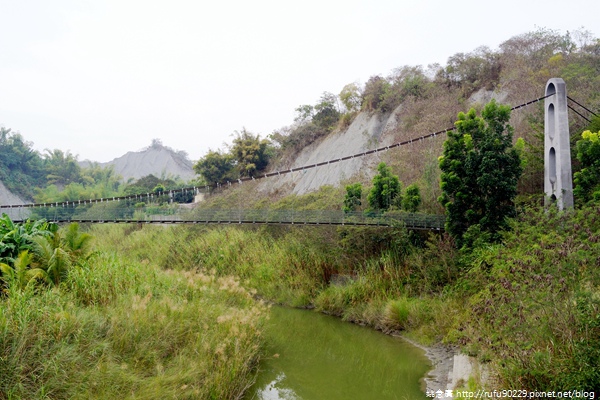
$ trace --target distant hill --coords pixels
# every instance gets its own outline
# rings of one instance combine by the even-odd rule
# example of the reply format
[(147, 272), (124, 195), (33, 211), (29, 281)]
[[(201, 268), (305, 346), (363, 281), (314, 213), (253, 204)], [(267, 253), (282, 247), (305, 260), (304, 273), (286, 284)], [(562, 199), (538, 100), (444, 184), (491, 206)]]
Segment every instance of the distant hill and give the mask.
[[(188, 158), (187, 154), (182, 151), (176, 151), (164, 145), (158, 140), (154, 140), (151, 146), (143, 150), (134, 152), (128, 152), (124, 155), (106, 163), (98, 163), (103, 167), (113, 166), (115, 174), (122, 176), (125, 181), (132, 179), (136, 180), (151, 174), (159, 178), (169, 178), (174, 179), (179, 178), (184, 181), (188, 181), (196, 177), (193, 168), (193, 163)], [(80, 163), (82, 167), (88, 166), (91, 161), (84, 161)]]

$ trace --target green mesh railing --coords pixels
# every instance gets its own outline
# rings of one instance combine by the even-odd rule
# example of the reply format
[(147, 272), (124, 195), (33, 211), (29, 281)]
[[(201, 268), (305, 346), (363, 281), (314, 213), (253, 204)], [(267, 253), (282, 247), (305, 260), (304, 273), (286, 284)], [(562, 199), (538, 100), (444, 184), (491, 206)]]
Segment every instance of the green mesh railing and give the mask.
[(97, 223), (108, 222), (171, 223), (232, 223), (255, 224), (286, 224), (384, 226), (405, 226), (410, 229), (444, 230), (445, 216), (427, 214), (398, 212), (380, 213), (358, 212), (347, 213), (336, 210), (273, 210), (269, 209), (255, 210), (248, 210), (242, 209), (234, 210), (188, 209), (174, 205), (166, 207), (155, 207), (151, 206), (137, 207), (125, 203), (109, 202), (102, 204), (69, 206), (43, 206), (32, 208), (8, 208), (0, 207), (0, 212), (9, 214), (13, 220), (38, 219), (43, 218), (50, 221), (61, 222), (69, 222), (73, 221)]

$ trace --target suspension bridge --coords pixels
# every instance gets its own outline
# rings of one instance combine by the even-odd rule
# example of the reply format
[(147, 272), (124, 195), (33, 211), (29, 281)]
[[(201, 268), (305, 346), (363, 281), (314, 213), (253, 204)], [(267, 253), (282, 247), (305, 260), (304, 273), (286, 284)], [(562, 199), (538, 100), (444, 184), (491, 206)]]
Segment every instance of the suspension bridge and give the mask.
[(445, 215), (439, 215), (412, 213), (376, 213), (348, 212), (333, 210), (246, 210), (242, 209), (232, 210), (186, 210), (171, 207), (161, 210), (152, 210), (152, 207), (101, 207), (97, 205), (91, 205), (85, 210), (86, 206), (68, 207), (44, 205), (33, 209), (27, 218), (12, 218), (16, 222), (22, 222), (27, 219), (36, 219), (40, 218), (59, 223), (77, 222), (82, 223), (125, 223), (148, 224), (237, 224), (270, 225), (361, 226), (382, 227), (403, 226), (409, 229), (441, 231), (444, 227)]
[[(402, 226), (414, 230), (443, 231), (445, 223), (445, 216), (419, 213), (395, 212), (378, 213), (370, 212), (346, 212), (339, 210), (278, 210), (270, 209), (250, 210), (246, 209), (226, 210), (212, 210), (192, 207), (178, 203), (177, 199), (235, 185), (267, 178), (271, 178), (341, 162), (350, 162), (354, 159), (364, 157), (437, 137), (456, 129), (452, 127), (403, 141), (354, 154), (304, 166), (266, 173), (209, 186), (180, 188), (157, 193), (150, 193), (127, 196), (46, 203), (37, 203), (6, 205), (0, 205), (0, 214), (7, 213), (16, 223), (31, 219), (44, 219), (58, 223), (125, 223), (148, 224), (253, 224), (339, 226), (374, 226), (387, 227)], [(547, 95), (513, 107), (512, 110), (517, 110), (546, 99), (553, 94)], [(569, 103), (568, 108), (587, 121), (591, 121)], [(568, 97), (569, 101), (596, 116), (592, 111)], [(169, 203), (169, 207), (159, 207), (156, 203), (160, 199)]]

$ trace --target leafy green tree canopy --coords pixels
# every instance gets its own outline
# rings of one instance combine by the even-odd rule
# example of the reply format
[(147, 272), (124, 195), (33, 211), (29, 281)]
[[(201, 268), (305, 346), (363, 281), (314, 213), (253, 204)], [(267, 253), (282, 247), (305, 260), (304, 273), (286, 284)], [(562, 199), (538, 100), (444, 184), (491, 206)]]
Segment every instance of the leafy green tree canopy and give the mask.
[(299, 105), (295, 110), (297, 114), (297, 115), (294, 120), (297, 123), (301, 124), (306, 123), (311, 121), (314, 114), (314, 107), (311, 105)]
[(574, 195), (578, 203), (583, 204), (593, 201), (600, 201), (600, 139), (599, 141), (600, 132), (592, 132), (587, 130), (582, 133), (582, 139), (578, 141), (576, 146), (577, 152), (577, 159), (580, 161), (582, 169), (574, 174), (574, 183), (575, 181)]
[(234, 158), (230, 154), (217, 151), (209, 150), (207, 154), (196, 163), (193, 168), (196, 173), (202, 176), (207, 183), (211, 184), (215, 184), (229, 180), (233, 180), (234, 176)]
[(344, 205), (343, 209), (345, 213), (355, 212), (358, 206), (362, 205), (361, 199), (362, 197), (362, 183), (354, 183), (346, 186), (346, 193), (344, 201)]
[(157, 193), (165, 190), (168, 188), (175, 188), (176, 182), (168, 179), (164, 180), (150, 174), (139, 179), (125, 188), (124, 193), (126, 195), (136, 195), (150, 193)]
[(462, 86), (466, 95), (481, 87), (485, 87), (490, 90), (494, 88), (499, 79), (501, 68), (498, 54), (485, 47), (480, 47), (471, 53), (457, 53), (449, 58), (446, 67), (438, 71), (436, 78), (449, 86)]
[(332, 131), (338, 122), (340, 115), (337, 104), (337, 96), (326, 91), (321, 97), (319, 103), (314, 106), (315, 113), (312, 119), (313, 123), (320, 128), (328, 132)]
[(236, 136), (231, 147), (231, 153), (236, 162), (236, 166), (240, 176), (252, 176), (255, 172), (262, 171), (267, 167), (271, 154), (270, 143), (268, 139), (260, 139), (260, 135), (255, 135), (243, 128), (241, 132), (236, 132)]
[(40, 157), (31, 147), (31, 143), (25, 141), (19, 133), (12, 132), (11, 130), (0, 126), (0, 165), (8, 169), (13, 170), (21, 169), (26, 172), (31, 171), (31, 169), (39, 166)]
[(439, 200), (445, 208), (447, 216), (446, 229), (455, 239), (459, 246), (471, 245), (462, 239), (470, 227), (489, 236), (489, 240), (498, 241), (500, 231), (508, 228), (508, 218), (515, 215), (514, 198), (517, 192), (517, 183), (522, 171), (521, 163), (518, 151), (512, 144), (513, 129), (508, 123), (510, 116), (510, 106), (499, 105), (493, 100), (484, 107), (480, 118), (472, 108), (468, 113), (459, 113), (455, 131), (448, 132), (448, 138), (444, 144), (443, 154), (439, 159), (439, 164), (442, 171), (441, 178), (442, 195)]
[(0, 295), (19, 289), (23, 289), (31, 284), (45, 283), (58, 285), (66, 278), (69, 268), (87, 257), (89, 253), (91, 237), (88, 233), (80, 233), (78, 224), (72, 224), (65, 230), (59, 232), (58, 225), (43, 220), (29, 221), (22, 223), (15, 223), (4, 213), (0, 219)]
[(373, 179), (373, 187), (367, 197), (368, 202), (371, 209), (381, 211), (388, 210), (393, 204), (397, 204), (399, 199), (401, 201), (401, 184), (397, 175), (394, 175), (389, 167), (382, 161), (378, 166), (378, 173)]
[(338, 99), (336, 95), (328, 92), (324, 92), (316, 105), (302, 105), (296, 108), (297, 116), (294, 121), (302, 126), (313, 125), (319, 131), (323, 133), (328, 133), (332, 131), (336, 125), (339, 119), (341, 114), (338, 108)]
[[(592, 118), (590, 123), (588, 125), (586, 130), (590, 131), (591, 132), (600, 132), (600, 115), (597, 115)], [(599, 46), (599, 54), (600, 52), (600, 44)], [(600, 71), (600, 66), (599, 69)]]
[(7, 214), (3, 213), (0, 219), (0, 262), (11, 263), (22, 250), (32, 250), (33, 238), (37, 236), (47, 236), (55, 232), (58, 228), (57, 224), (50, 223), (44, 220), (28, 221), (21, 223), (14, 223)]
[(46, 153), (44, 161), (46, 172), (47, 170), (47, 179), (50, 184), (66, 185), (70, 183), (82, 181), (81, 168), (78, 163), (77, 157), (73, 155), (68, 151), (67, 152), (57, 149), (52, 150), (46, 149)]
[(34, 198), (37, 203), (45, 203), (91, 199), (96, 199), (114, 197), (121, 195), (122, 184), (120, 175), (114, 174), (114, 166), (104, 167), (100, 166), (98, 163), (92, 162), (89, 166), (81, 169), (80, 182), (72, 182), (66, 185), (62, 185), (50, 184), (42, 189), (37, 188)]
[(421, 204), (422, 200), (419, 188), (416, 184), (412, 184), (407, 187), (404, 195), (402, 199), (402, 207), (405, 211), (412, 212), (416, 212)]
[(361, 104), (361, 91), (359, 87), (356, 83), (351, 83), (344, 86), (339, 95), (339, 97), (346, 110), (350, 112), (359, 111)]
[(162, 184), (158, 184), (153, 188), (152, 193), (159, 195), (163, 193), (166, 189), (164, 185)]
[(45, 184), (45, 175), (43, 161), (38, 152), (32, 149), (32, 144), (24, 139), (19, 133), (12, 132), (11, 129), (0, 127), (0, 179), (11, 191), (28, 197), (32, 197), (34, 187)]
[(371, 76), (365, 85), (363, 92), (362, 103), (362, 110), (369, 111), (374, 111), (378, 109), (390, 85), (385, 79), (380, 76)]

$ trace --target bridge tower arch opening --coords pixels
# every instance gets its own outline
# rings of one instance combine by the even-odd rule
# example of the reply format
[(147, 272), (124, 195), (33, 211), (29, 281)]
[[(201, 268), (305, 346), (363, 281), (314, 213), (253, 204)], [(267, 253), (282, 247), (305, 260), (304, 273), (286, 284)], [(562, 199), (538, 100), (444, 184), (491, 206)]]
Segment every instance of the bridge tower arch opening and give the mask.
[(546, 84), (545, 98), (544, 151), (544, 190), (546, 197), (546, 205), (555, 203), (559, 209), (572, 208), (574, 203), (573, 196), (572, 171), (568, 118), (566, 86), (564, 80), (560, 78), (552, 78)]

